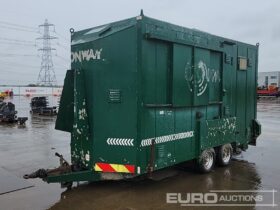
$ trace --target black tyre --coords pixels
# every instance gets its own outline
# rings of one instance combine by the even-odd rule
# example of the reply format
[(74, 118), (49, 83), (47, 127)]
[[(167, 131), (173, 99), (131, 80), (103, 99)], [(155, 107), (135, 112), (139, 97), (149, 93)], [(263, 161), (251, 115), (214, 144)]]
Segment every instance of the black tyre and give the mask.
[(211, 171), (214, 166), (216, 157), (215, 158), (215, 153), (214, 149), (210, 148), (203, 151), (197, 160), (197, 166), (199, 171), (203, 173), (207, 173)]
[(217, 162), (219, 166), (226, 166), (230, 164), (232, 157), (233, 152), (233, 148), (232, 148), (231, 144), (227, 144), (223, 145), (217, 148)]

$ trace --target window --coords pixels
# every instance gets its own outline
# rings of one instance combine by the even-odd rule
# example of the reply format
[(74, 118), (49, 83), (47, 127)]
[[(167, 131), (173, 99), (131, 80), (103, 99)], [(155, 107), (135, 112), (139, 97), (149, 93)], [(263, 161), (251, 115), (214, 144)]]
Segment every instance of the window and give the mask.
[(270, 79), (277, 79), (277, 76), (271, 76)]
[(265, 86), (268, 86), (268, 76), (265, 76)]
[(269, 85), (277, 86), (277, 83), (272, 83)]
[(239, 70), (247, 70), (247, 58), (241, 57), (238, 58)]

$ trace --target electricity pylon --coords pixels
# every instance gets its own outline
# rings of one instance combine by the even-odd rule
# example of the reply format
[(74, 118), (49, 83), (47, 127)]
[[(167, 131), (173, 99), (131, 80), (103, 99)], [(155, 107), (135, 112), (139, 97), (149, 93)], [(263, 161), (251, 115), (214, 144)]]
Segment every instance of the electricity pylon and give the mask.
[(44, 23), (44, 24), (38, 26), (44, 28), (44, 32), (42, 37), (36, 38), (42, 40), (43, 40), (43, 44), (42, 48), (37, 49), (42, 52), (41, 58), (41, 66), (40, 71), (38, 77), (38, 84), (46, 86), (52, 86), (57, 84), (52, 58), (52, 51), (56, 50), (56, 49), (51, 47), (51, 40), (56, 39), (57, 39), (57, 37), (51, 36), (50, 33), (50, 27), (54, 28), (54, 24), (49, 24), (47, 18)]

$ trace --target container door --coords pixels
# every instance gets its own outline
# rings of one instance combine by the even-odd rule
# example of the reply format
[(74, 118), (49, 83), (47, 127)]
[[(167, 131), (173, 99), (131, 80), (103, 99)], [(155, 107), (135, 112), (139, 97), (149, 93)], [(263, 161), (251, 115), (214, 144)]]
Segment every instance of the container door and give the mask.
[(175, 44), (173, 46), (173, 63), (172, 61), (173, 67), (173, 77), (172, 100), (173, 106), (190, 106), (192, 105), (193, 93), (193, 61), (192, 63), (193, 55), (193, 48), (190, 46)]
[(155, 97), (155, 101), (158, 107), (155, 110), (156, 121), (155, 128), (156, 134), (155, 132), (156, 142), (155, 155), (156, 159), (155, 164), (155, 168), (162, 168), (168, 166), (171, 161), (174, 155), (174, 142), (169, 141), (172, 134), (174, 134), (174, 114), (172, 110), (164, 106), (171, 104), (170, 90), (171, 90), (170, 84), (171, 80), (171, 49), (170, 45), (164, 42), (155, 42)]
[[(236, 60), (235, 58), (237, 53), (236, 50), (236, 45), (226, 44), (224, 44), (224, 49), (223, 70), (223, 82), (222, 86), (223, 104), (223, 115), (228, 116), (236, 116), (236, 93), (237, 89), (235, 88), (236, 86), (236, 79), (237, 75), (236, 68)], [(239, 87), (237, 86), (237, 88), (241, 88)]]
[[(191, 46), (177, 44), (173, 44), (173, 57), (172, 68), (173, 72), (172, 97), (172, 102), (174, 107), (182, 107), (175, 109), (174, 114), (175, 123), (174, 126), (174, 133), (177, 134), (189, 132), (193, 131), (194, 127), (192, 117), (192, 108), (191, 108), (193, 101), (193, 87), (194, 81), (193, 70), (194, 72), (193, 63), (193, 47)], [(175, 140), (174, 146), (175, 146), (174, 152), (176, 153), (176, 157), (174, 158), (174, 162), (181, 162), (194, 157), (195, 147), (194, 137), (182, 138), (184, 139)]]
[(256, 51), (257, 50), (248, 48), (248, 52), (247, 50), (248, 55), (247, 62), (248, 60), (247, 67), (248, 65), (246, 73), (247, 75), (246, 83), (247, 81), (246, 87), (247, 89), (246, 94), (247, 92), (246, 99), (246, 131), (247, 131), (246, 135), (247, 141), (251, 141), (251, 133), (252, 133), (251, 129), (253, 126), (253, 121), (256, 117), (256, 97), (257, 99), (256, 92), (257, 87), (256, 76)]
[(238, 49), (238, 53), (237, 68), (236, 92), (236, 96), (239, 100), (236, 100), (236, 107), (237, 127), (237, 133), (236, 137), (238, 141), (242, 141), (241, 142), (245, 140), (246, 130), (246, 99), (247, 95), (246, 92), (247, 69), (247, 65), (246, 63), (246, 68), (240, 68), (239, 63), (240, 63), (240, 59), (244, 59), (247, 63), (247, 48), (239, 46)]
[(175, 143), (172, 140), (174, 132), (174, 113), (172, 109), (168, 109), (164, 108), (166, 109), (158, 109), (156, 112), (156, 140), (155, 138), (156, 144), (155, 155), (156, 159), (155, 164), (155, 168), (163, 168), (169, 166), (169, 165), (174, 157), (174, 147)]

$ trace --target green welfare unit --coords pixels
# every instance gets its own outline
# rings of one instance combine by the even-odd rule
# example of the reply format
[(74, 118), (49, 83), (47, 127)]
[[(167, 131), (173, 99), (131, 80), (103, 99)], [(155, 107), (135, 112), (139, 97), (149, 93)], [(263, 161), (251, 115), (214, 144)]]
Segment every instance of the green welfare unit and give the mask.
[(130, 178), (145, 174), (189, 160), (195, 160), (199, 169), (203, 172), (209, 172), (215, 163), (221, 165), (229, 165), (232, 153), (247, 149), (249, 144), (256, 145), (256, 138), (261, 134), (261, 127), (256, 118), (256, 98), (258, 55), (258, 45), (251, 45), (213, 35), (194, 29), (189, 29), (143, 16), (142, 12), (140, 16), (76, 32), (71, 28), (71, 70), (67, 71), (56, 124), (56, 129), (71, 132), (71, 169), (58, 174), (49, 174), (45, 181), (52, 182), (94, 181), (102, 180)]

